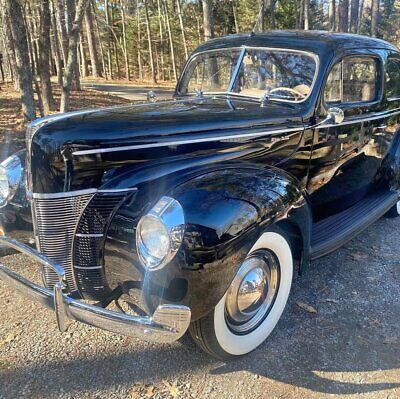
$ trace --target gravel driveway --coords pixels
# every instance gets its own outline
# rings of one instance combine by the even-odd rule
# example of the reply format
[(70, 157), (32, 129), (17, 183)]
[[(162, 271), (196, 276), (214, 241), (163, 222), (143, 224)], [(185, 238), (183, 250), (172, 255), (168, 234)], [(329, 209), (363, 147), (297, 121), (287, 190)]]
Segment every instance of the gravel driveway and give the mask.
[[(198, 349), (187, 336), (172, 345), (151, 344), (86, 327), (75, 323), (65, 335), (58, 332), (52, 314), (24, 300), (0, 283), (0, 398), (172, 398), (339, 398), (400, 398), (400, 220), (383, 218), (343, 248), (311, 265), (304, 274), (295, 281), (290, 301), (282, 319), (268, 341), (250, 355), (232, 363), (225, 364), (209, 358)], [(6, 260), (20, 271), (33, 266), (18, 256), (11, 256)]]

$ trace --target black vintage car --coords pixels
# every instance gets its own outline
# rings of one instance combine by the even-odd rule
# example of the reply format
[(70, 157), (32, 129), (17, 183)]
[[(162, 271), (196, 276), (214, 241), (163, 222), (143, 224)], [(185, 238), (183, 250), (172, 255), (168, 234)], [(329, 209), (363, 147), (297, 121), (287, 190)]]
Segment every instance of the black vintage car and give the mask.
[[(276, 326), (288, 299), (293, 276), (305, 269), (311, 260), (324, 256), (348, 241), (384, 214), (399, 216), (400, 148), (400, 51), (385, 41), (360, 36), (319, 32), (276, 32), (227, 36), (204, 43), (190, 57), (179, 80), (173, 100), (70, 113), (38, 120), (28, 127), (26, 158), (18, 153), (2, 163), (0, 174), (2, 245), (24, 253), (42, 264), (44, 287), (35, 284), (5, 266), (0, 266), (0, 276), (6, 283), (55, 311), (60, 331), (66, 331), (69, 318), (111, 331), (166, 343), (179, 339), (187, 330), (202, 348), (218, 358), (227, 359), (248, 353), (262, 343)], [(37, 250), (12, 238), (32, 224)], [(114, 302), (119, 311), (106, 309)]]

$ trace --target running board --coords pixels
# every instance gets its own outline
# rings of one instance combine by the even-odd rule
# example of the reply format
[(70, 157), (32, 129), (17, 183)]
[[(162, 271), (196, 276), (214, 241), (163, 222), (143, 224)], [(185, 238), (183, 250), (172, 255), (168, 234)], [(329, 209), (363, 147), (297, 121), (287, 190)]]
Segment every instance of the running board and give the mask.
[(312, 230), (311, 249), (311, 259), (315, 259), (324, 256), (340, 247), (357, 235), (370, 225), (381, 217), (395, 205), (399, 199), (399, 193), (386, 190), (381, 190), (369, 195), (362, 200), (351, 207), (337, 214), (333, 215), (313, 224)]

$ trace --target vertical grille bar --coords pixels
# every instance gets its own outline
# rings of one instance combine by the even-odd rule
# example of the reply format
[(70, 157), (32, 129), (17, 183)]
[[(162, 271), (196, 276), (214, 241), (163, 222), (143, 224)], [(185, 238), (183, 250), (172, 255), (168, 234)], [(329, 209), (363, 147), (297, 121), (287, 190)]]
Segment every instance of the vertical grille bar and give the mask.
[[(73, 291), (78, 289), (75, 281), (73, 269), (72, 252), (75, 230), (81, 216), (86, 206), (94, 195), (95, 190), (83, 193), (75, 192), (63, 193), (59, 195), (38, 196), (33, 198), (33, 214), (35, 233), (37, 239), (38, 249), (47, 257), (61, 265), (65, 269), (68, 288)], [(43, 273), (45, 282), (47, 287), (52, 288), (57, 281), (57, 275), (51, 270), (44, 268)]]

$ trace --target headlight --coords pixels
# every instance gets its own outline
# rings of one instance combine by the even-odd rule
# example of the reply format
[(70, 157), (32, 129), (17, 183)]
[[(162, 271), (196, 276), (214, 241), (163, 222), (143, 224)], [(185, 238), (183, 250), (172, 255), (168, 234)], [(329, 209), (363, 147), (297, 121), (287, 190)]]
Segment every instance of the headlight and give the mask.
[(183, 210), (179, 202), (172, 198), (165, 196), (164, 195), (150, 211), (149, 213), (141, 218), (138, 224), (136, 232), (136, 238), (138, 253), (140, 259), (144, 266), (152, 270), (160, 268), (172, 260), (179, 248), (183, 239), (185, 221)]
[(16, 155), (12, 155), (1, 163), (0, 164), (0, 207), (7, 205), (9, 201), (13, 198), (20, 183), (22, 179), (22, 167), (20, 158)]

